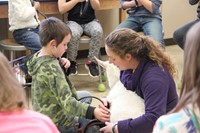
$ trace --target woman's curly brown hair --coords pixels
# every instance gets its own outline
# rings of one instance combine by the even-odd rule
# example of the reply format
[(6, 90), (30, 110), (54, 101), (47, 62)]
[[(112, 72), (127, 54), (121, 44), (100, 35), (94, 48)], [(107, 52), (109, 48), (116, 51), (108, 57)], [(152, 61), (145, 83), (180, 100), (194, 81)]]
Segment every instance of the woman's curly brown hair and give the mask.
[(177, 75), (177, 71), (173, 62), (172, 63), (172, 59), (170, 57), (158, 43), (152, 39), (150, 37), (141, 35), (134, 31), (130, 29), (126, 28), (122, 28), (114, 31), (107, 36), (106, 41), (106, 45), (114, 52), (122, 58), (128, 53), (130, 54), (139, 61), (143, 58), (148, 58), (155, 62), (156, 62), (162, 69), (164, 65), (169, 71), (173, 77), (176, 77)]

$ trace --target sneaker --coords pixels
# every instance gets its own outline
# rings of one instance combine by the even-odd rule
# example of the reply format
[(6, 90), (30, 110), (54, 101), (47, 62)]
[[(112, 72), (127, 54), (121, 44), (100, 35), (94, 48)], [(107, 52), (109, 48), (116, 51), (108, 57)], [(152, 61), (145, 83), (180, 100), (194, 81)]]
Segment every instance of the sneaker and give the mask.
[(74, 61), (70, 61), (71, 64), (69, 68), (68, 67), (68, 71), (69, 75), (76, 75), (77, 73), (77, 63)]
[(89, 75), (94, 78), (99, 76), (99, 74), (98, 65), (96, 63), (92, 62), (89, 62), (85, 64), (86, 69), (89, 71)]

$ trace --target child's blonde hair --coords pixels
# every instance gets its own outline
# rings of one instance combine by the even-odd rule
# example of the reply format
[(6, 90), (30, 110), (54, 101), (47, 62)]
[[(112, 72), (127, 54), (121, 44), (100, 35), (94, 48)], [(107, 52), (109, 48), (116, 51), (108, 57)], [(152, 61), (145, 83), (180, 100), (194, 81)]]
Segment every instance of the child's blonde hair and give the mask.
[(25, 93), (23, 88), (19, 83), (17, 79), (16, 79), (13, 71), (9, 63), (8, 62), (7, 58), (0, 52), (0, 112), (8, 112), (17, 110), (21, 110), (25, 108), (26, 104), (25, 99)]

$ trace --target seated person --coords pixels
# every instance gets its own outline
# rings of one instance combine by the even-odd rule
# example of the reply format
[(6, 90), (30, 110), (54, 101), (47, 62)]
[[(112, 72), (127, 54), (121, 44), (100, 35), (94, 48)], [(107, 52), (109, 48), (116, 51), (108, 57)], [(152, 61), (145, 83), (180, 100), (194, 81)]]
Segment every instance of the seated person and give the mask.
[(166, 115), (162, 116), (157, 120), (155, 125), (154, 128), (153, 133), (199, 133), (200, 131), (200, 79), (200, 60), (199, 62), (200, 56), (200, 37), (199, 39), (200, 31), (200, 22), (194, 24), (187, 33), (186, 36), (184, 51), (184, 61), (183, 78), (182, 76), (183, 81), (182, 83), (180, 95), (180, 99), (177, 105), (171, 112)]
[(67, 24), (70, 28), (72, 32), (72, 37), (68, 46), (67, 55), (68, 59), (70, 60), (71, 64), (70, 69), (69, 67), (70, 74), (77, 74), (77, 65), (76, 60), (78, 52), (80, 41), (81, 36), (84, 34), (90, 37), (91, 39), (89, 43), (89, 49), (88, 58), (86, 61), (86, 67), (89, 71), (89, 75), (92, 77), (96, 77), (99, 76), (99, 72), (98, 67), (94, 58), (94, 56), (98, 57), (99, 55), (100, 49), (102, 44), (103, 32), (100, 22), (96, 18), (95, 14), (95, 10), (97, 10), (100, 8), (100, 4), (99, 0), (66, 0), (58, 0), (58, 7), (61, 14), (68, 12), (68, 19)]
[(160, 7), (162, 3), (162, 0), (120, 0), (120, 5), (122, 9), (128, 9), (128, 14), (129, 14), (128, 18), (116, 27), (116, 29), (123, 28), (129, 28), (136, 31), (137, 32), (143, 31), (144, 35), (150, 36), (152, 38), (156, 41), (163, 47), (164, 47), (163, 32), (162, 21), (162, 17), (160, 11)]
[[(136, 32), (128, 28), (123, 28), (115, 30), (106, 37), (106, 42), (105, 46), (106, 52), (109, 58), (109, 63), (112, 63), (117, 66), (120, 70), (120, 80), (126, 89), (135, 92), (140, 98), (144, 99), (145, 113), (142, 115), (135, 118), (131, 118), (119, 121), (115, 123), (106, 122), (106, 126), (100, 130), (107, 133), (113, 132), (120, 133), (151, 133), (154, 125), (156, 121), (160, 116), (165, 114), (172, 110), (176, 105), (178, 101), (178, 96), (176, 91), (176, 87), (174, 79), (176, 72), (175, 66), (169, 56), (164, 51), (156, 41), (147, 36), (140, 35)], [(108, 105), (108, 100), (104, 98), (104, 104), (105, 105), (101, 104), (98, 106), (103, 108)]]
[[(33, 53), (34, 53), (41, 49), (41, 45), (38, 32), (38, 29), (40, 22), (38, 18), (37, 11), (40, 7), (40, 3), (38, 2), (32, 2), (29, 0), (9, 0), (8, 2), (9, 6), (8, 10), (9, 14), (9, 23), (10, 27), (9, 30), (13, 32), (13, 36), (17, 43), (18, 43), (24, 46)], [(27, 60), (29, 59), (31, 55), (28, 55), (27, 57), (20, 61), (20, 64), (25, 64), (23, 65), (22, 65), (21, 69), (26, 73), (28, 72), (26, 64)]]
[(189, 0), (189, 2), (191, 5), (195, 5), (198, 4), (197, 9), (197, 14), (198, 12), (197, 16), (197, 20), (196, 18), (195, 20), (190, 22), (179, 28), (174, 32), (173, 37), (174, 41), (180, 46), (180, 48), (184, 49), (185, 38), (188, 31), (193, 25), (200, 21), (200, 4), (199, 0)]
[(42, 48), (39, 52), (35, 53), (33, 57), (31, 57), (27, 64), (29, 72), (33, 79), (32, 84), (33, 109), (49, 116), (54, 122), (58, 127), (61, 133), (68, 133), (76, 132), (77, 128), (84, 126), (85, 123), (89, 122), (89, 119), (97, 119), (104, 122), (109, 120), (109, 111), (106, 107), (104, 108), (93, 107), (86, 103), (77, 100), (82, 97), (78, 94), (67, 76), (63, 73), (62, 66), (65, 69), (70, 66), (70, 62), (65, 58), (60, 58), (66, 50), (71, 37), (71, 32), (68, 26), (60, 20), (54, 17), (50, 17), (42, 21), (39, 29), (39, 33), (41, 40)]
[(24, 88), (20, 85), (17, 79), (16, 79), (12, 69), (6, 57), (0, 52), (0, 92), (1, 90), (0, 97), (0, 133), (52, 133), (59, 133), (59, 132), (56, 126), (49, 117), (46, 116), (40, 113), (33, 111), (27, 109), (26, 96)]

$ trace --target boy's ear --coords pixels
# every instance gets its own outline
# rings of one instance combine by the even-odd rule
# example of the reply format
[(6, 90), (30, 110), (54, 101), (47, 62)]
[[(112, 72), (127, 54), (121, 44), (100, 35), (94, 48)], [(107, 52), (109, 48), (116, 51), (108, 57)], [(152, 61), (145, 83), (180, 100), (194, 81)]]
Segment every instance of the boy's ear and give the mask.
[(49, 42), (49, 43), (52, 48), (55, 48), (56, 46), (56, 41), (54, 39)]

